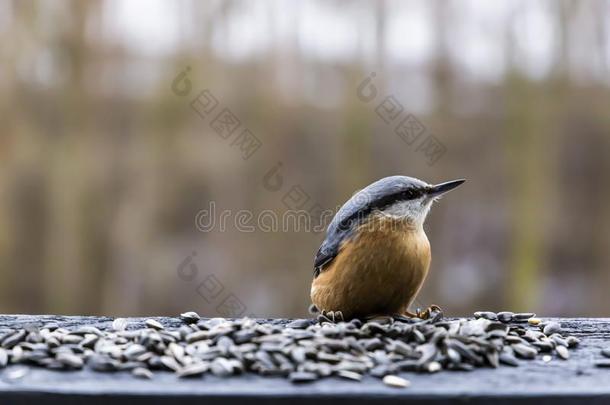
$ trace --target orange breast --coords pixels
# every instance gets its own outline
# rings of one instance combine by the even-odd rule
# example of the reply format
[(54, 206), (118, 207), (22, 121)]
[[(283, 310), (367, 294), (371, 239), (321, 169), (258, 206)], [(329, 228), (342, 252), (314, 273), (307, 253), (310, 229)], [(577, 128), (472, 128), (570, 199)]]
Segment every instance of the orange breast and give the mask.
[(338, 255), (313, 281), (311, 291), (312, 302), (321, 310), (332, 311), (341, 311), (345, 317), (403, 313), (411, 303), (420, 289), (428, 272), (430, 261), (430, 245), (422, 227), (414, 227), (402, 220), (376, 215), (356, 231), (356, 236), (342, 246)]

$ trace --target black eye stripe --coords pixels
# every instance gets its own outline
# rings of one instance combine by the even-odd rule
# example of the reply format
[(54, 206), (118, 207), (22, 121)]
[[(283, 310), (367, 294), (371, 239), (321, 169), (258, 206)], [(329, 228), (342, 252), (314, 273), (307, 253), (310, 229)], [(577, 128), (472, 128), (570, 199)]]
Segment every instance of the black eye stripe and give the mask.
[(398, 201), (405, 201), (419, 198), (424, 195), (426, 190), (423, 188), (411, 188), (406, 190), (402, 190), (396, 193), (390, 194), (371, 202), (348, 218), (345, 218), (338, 226), (338, 230), (347, 230), (362, 222), (373, 210), (383, 210)]
[(419, 198), (423, 195), (425, 190), (418, 188), (411, 188), (409, 189), (400, 191), (400, 192), (392, 194), (382, 198), (375, 203), (373, 208), (380, 209), (386, 208), (391, 205), (397, 201), (402, 201), (415, 199)]

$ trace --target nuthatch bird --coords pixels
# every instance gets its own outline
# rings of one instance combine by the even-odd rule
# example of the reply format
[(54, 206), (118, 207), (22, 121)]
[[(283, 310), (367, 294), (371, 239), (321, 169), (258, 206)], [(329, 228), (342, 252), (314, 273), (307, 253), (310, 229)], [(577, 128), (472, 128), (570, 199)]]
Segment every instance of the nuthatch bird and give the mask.
[(436, 306), (432, 306), (422, 313), (413, 314), (407, 310), (422, 286), (428, 272), (431, 259), (430, 245), (422, 226), (433, 202), (443, 194), (462, 184), (465, 180), (461, 179), (434, 185), (407, 176), (392, 176), (378, 180), (355, 194), (337, 212), (327, 230), (326, 237), (315, 256), (314, 267), (314, 277), (311, 288), (311, 300), (318, 310), (338, 317), (347, 319), (377, 315), (401, 315), (427, 317), (432, 309), (441, 310)]

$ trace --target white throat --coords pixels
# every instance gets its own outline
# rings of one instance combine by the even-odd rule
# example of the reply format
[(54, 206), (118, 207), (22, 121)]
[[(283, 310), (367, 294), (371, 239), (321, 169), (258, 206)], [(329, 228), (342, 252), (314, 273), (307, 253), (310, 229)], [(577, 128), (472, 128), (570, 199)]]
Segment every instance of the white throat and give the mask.
[(424, 196), (417, 199), (397, 202), (387, 207), (380, 212), (383, 214), (395, 218), (406, 219), (410, 222), (418, 226), (422, 226), (430, 210), (433, 200)]

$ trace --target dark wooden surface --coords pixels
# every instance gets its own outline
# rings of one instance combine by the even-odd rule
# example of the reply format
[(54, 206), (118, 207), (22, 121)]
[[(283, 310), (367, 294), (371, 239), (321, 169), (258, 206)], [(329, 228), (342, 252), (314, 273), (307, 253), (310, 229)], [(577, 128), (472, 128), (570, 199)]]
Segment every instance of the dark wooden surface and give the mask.
[[(598, 319), (558, 319), (567, 333), (577, 336), (582, 340), (579, 347), (571, 351), (571, 358), (566, 361), (555, 359), (546, 364), (541, 359), (521, 362), (520, 367), (515, 368), (503, 366), (498, 369), (480, 369), (470, 372), (443, 372), (431, 375), (408, 373), (402, 374), (413, 383), (408, 389), (387, 388), (378, 378), (366, 377), (361, 383), (332, 378), (305, 385), (295, 385), (281, 378), (262, 377), (247, 375), (222, 379), (207, 375), (201, 379), (186, 380), (178, 379), (172, 373), (156, 372), (153, 381), (135, 379), (128, 373), (98, 373), (87, 370), (64, 372), (28, 367), (24, 377), (14, 380), (8, 378), (10, 371), (25, 366), (10, 366), (0, 372), (0, 404), (69, 404), (76, 403), (99, 404), (165, 404), (186, 403), (190, 404), (241, 403), (253, 399), (260, 403), (340, 403), (445, 403), (449, 400), (467, 404), (490, 403), (566, 404), (571, 403), (610, 404), (610, 369), (596, 368), (594, 362), (602, 359), (600, 348), (610, 346), (610, 318)], [(13, 315), (0, 317), (0, 329), (30, 325), (40, 326), (53, 320), (68, 328), (86, 324), (108, 329), (112, 318)], [(156, 318), (167, 326), (177, 326), (181, 323), (174, 318)], [(132, 318), (136, 325), (144, 321), (140, 318)]]

